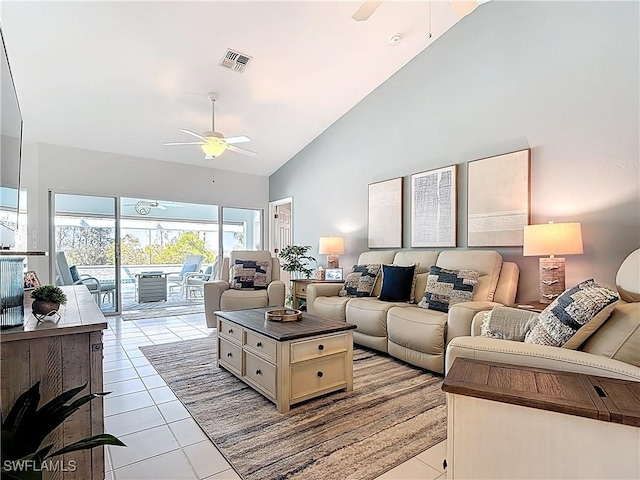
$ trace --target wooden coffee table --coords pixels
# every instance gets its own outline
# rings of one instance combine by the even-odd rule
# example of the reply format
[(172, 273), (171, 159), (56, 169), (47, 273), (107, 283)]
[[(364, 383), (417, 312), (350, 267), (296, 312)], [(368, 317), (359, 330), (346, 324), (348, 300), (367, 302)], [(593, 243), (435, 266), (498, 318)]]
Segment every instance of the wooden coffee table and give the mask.
[(343, 389), (353, 391), (353, 331), (356, 325), (324, 319), (304, 312), (302, 320), (293, 322), (275, 322), (265, 320), (264, 314), (270, 308), (259, 308), (246, 310), (216, 312), (218, 333), (217, 344), (217, 366), (224, 368), (276, 404), (279, 413), (287, 413), (292, 405), (331, 392)]

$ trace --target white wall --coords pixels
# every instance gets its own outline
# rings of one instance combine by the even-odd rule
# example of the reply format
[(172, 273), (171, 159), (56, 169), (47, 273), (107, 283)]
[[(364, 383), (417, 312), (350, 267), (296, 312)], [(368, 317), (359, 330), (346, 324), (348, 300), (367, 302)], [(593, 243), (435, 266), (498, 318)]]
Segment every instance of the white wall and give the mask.
[[(403, 175), (408, 187), (410, 174), (459, 163), (458, 246), (466, 248), (466, 161), (531, 147), (532, 151), (531, 188), (532, 223), (579, 221), (583, 225), (584, 255), (567, 257), (567, 285), (592, 277), (612, 285), (617, 267), (628, 253), (640, 246), (639, 99), (639, 2), (513, 2), (493, 1), (480, 6), (376, 90), (270, 177), (270, 200), (293, 196), (294, 210), (294, 242), (316, 246), (320, 236), (344, 234), (347, 245), (340, 264), (348, 269), (367, 248), (367, 185)], [(498, 248), (505, 259), (517, 262), (522, 270), (519, 299), (523, 301), (538, 298), (538, 258), (522, 256), (522, 248)], [(409, 190), (405, 190), (404, 246), (410, 246)]]
[[(204, 167), (192, 166), (47, 144), (31, 144), (24, 147), (22, 170), (22, 186), (28, 188), (29, 248), (49, 251), (48, 192), (137, 197), (153, 199), (263, 209), (266, 213), (268, 205), (268, 178), (225, 171)], [(37, 271), (40, 278), (48, 278), (48, 261), (32, 256), (28, 264)], [(268, 237), (265, 224), (264, 239)], [(215, 174), (215, 184), (211, 181)]]

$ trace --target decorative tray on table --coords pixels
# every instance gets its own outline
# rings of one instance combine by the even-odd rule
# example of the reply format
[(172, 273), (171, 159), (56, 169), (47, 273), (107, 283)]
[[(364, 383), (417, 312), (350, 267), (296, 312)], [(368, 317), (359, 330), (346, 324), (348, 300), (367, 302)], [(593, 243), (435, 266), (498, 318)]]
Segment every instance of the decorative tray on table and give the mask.
[(265, 312), (265, 319), (270, 321), (285, 322), (294, 321), (298, 321), (302, 319), (302, 313), (300, 310), (288, 309), (276, 309)]

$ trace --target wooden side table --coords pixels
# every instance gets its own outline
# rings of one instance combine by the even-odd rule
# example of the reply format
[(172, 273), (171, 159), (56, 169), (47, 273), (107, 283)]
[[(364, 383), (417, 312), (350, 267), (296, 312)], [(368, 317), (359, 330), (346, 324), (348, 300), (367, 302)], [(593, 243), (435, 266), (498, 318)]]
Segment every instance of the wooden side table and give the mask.
[(448, 478), (501, 479), (528, 478), (640, 478), (640, 382), (620, 380), (581, 374), (457, 358), (445, 379), (443, 389), (447, 394), (448, 421), (447, 444)]
[(526, 310), (539, 313), (541, 312), (549, 306), (551, 302), (549, 303), (542, 303), (537, 300), (533, 300), (522, 303), (517, 304), (516, 307), (520, 309)]
[(306, 303), (306, 289), (308, 284), (315, 283), (344, 283), (344, 280), (328, 280), (306, 279), (292, 279), (292, 307), (295, 309), (299, 309), (303, 303)]

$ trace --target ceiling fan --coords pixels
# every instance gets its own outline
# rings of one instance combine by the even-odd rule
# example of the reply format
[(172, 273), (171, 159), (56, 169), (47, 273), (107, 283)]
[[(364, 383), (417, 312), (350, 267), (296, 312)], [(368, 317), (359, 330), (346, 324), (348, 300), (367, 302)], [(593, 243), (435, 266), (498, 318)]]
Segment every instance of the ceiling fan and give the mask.
[[(137, 213), (141, 215), (146, 215), (150, 213), (151, 209), (155, 209), (166, 210), (168, 207), (156, 200), (141, 200), (134, 204), (126, 204), (122, 206), (134, 206)], [(173, 202), (166, 204), (173, 207), (182, 207), (182, 205), (177, 203)]]
[(218, 94), (214, 93), (209, 93), (209, 98), (212, 104), (212, 122), (211, 131), (205, 131), (202, 135), (187, 129), (178, 129), (181, 131), (199, 139), (197, 142), (172, 142), (164, 143), (163, 145), (173, 146), (176, 145), (200, 145), (204, 153), (206, 159), (211, 159), (219, 156), (226, 150), (246, 155), (254, 156), (258, 153), (236, 146), (239, 143), (251, 142), (250, 138), (246, 136), (224, 137), (224, 135), (215, 131), (215, 103), (218, 98)]
[[(359, 21), (364, 21), (368, 20), (383, 2), (375, 0), (369, 0), (364, 2), (352, 16), (352, 19)], [(450, 0), (450, 4), (458, 17), (461, 18), (469, 14), (482, 2), (473, 0), (469, 1), (463, 0)]]

